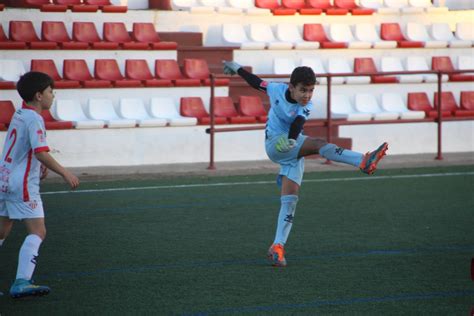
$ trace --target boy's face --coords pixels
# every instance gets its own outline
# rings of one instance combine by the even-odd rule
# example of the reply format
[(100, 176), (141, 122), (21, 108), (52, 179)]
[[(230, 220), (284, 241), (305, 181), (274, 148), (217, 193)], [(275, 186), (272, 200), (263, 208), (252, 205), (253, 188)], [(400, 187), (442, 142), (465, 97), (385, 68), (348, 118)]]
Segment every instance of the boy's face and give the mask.
[(41, 104), (41, 108), (44, 110), (49, 110), (51, 107), (53, 103), (54, 98), (54, 94), (53, 89), (49, 86), (42, 92), (38, 92), (35, 97), (37, 101)]
[(290, 82), (289, 87), (290, 93), (292, 98), (300, 104), (304, 106), (308, 104), (312, 97), (314, 91), (315, 85), (304, 85), (303, 83), (299, 83), (295, 86), (293, 86)]

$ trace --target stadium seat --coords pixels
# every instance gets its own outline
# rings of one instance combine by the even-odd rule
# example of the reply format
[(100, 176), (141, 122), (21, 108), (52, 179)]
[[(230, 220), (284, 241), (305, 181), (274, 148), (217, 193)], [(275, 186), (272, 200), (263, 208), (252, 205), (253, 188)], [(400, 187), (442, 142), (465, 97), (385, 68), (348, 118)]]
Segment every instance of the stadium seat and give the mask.
[(338, 8), (332, 5), (330, 1), (331, 0), (307, 0), (307, 5), (312, 8), (319, 9), (323, 10), (327, 15), (344, 15), (348, 14), (349, 10), (348, 9), (344, 9)]
[[(449, 72), (450, 71), (454, 71), (455, 69), (449, 56), (435, 56), (433, 57), (432, 58), (432, 70), (445, 71)], [(449, 81), (474, 81), (474, 75), (464, 74), (453, 74), (449, 75)]]
[(84, 0), (84, 3), (88, 5), (98, 5), (101, 11), (105, 13), (123, 13), (127, 12), (128, 8), (127, 6), (115, 5), (114, 5), (109, 1), (111, 0)]
[[(354, 73), (353, 67), (349, 64), (345, 58), (333, 57), (328, 59), (328, 72), (333, 74), (344, 73)], [(345, 77), (332, 77), (332, 84), (344, 84), (342, 83), (351, 84), (366, 84), (370, 83), (371, 79), (367, 76), (360, 76), (354, 77), (349, 76)]]
[(53, 42), (57, 43), (60, 48), (65, 49), (77, 49), (81, 50), (89, 48), (89, 44), (84, 42), (73, 42), (69, 36), (67, 32), (66, 28), (63, 22), (55, 21), (43, 21), (41, 31), (43, 41)]
[[(354, 58), (354, 73), (373, 73), (378, 72), (377, 68), (374, 61), (371, 57), (364, 58)], [(378, 84), (395, 83), (399, 82), (396, 76), (373, 75), (370, 78), (371, 83)]]
[(283, 57), (277, 57), (273, 59), (273, 74), (280, 75), (287, 75), (291, 74), (296, 67), (296, 64), (294, 60), (295, 59)]
[(256, 7), (271, 10), (274, 15), (293, 15), (295, 14), (297, 10), (280, 5), (279, 1), (277, 0), (255, 0), (255, 3)]
[[(427, 71), (431, 70), (431, 69), (428, 65), (426, 60), (424, 56), (408, 56), (406, 61), (406, 65), (407, 71)], [(420, 75), (411, 75), (414, 76), (421, 76), (423, 81), (426, 82), (437, 82), (438, 78), (436, 74), (422, 74)], [(444, 82), (448, 81), (449, 77), (447, 75), (443, 75), (442, 80)]]
[(394, 9), (398, 10), (398, 12), (402, 11), (403, 8), (407, 8), (409, 6), (408, 4), (408, 0), (384, 0), (384, 5), (388, 8)]
[(161, 41), (154, 27), (153, 23), (142, 23), (134, 22), (133, 25), (133, 29), (132, 34), (133, 40), (137, 42), (148, 43), (151, 49), (162, 50), (177, 50), (177, 42), (165, 42)]
[(191, 8), (194, 7), (198, 6), (197, 1), (198, 0), (171, 0), (171, 6), (173, 10), (177, 11), (181, 10), (190, 11)]
[(249, 37), (252, 41), (256, 42), (265, 43), (265, 47), (269, 49), (284, 49), (282, 50), (292, 49), (293, 45), (292, 43), (288, 42), (277, 41), (275, 38), (270, 25), (265, 24), (261, 23), (254, 23), (250, 25)]
[(322, 24), (304, 24), (303, 29), (303, 37), (305, 41), (315, 42), (319, 42), (321, 48), (347, 48), (347, 43), (341, 42), (331, 42), (327, 36)]
[(406, 31), (407, 37), (410, 41), (419, 42), (424, 42), (424, 47), (429, 48), (444, 48), (448, 46), (448, 41), (436, 41), (431, 39), (424, 25), (419, 23), (408, 22), (406, 27)]
[(355, 94), (355, 108), (358, 112), (363, 113), (370, 114), (374, 120), (395, 120), (399, 118), (399, 112), (387, 112), (382, 109), (379, 105), (376, 97), (372, 94), (365, 93)]
[(261, 50), (265, 48), (265, 43), (253, 42), (249, 40), (246, 33), (243, 25), (239, 24), (222, 24), (222, 34), (224, 43), (236, 46), (240, 46), (241, 49), (252, 49)]
[(320, 45), (319, 42), (314, 42), (304, 41), (299, 30), (297, 25), (293, 24), (285, 23), (279, 23), (276, 27), (276, 37), (279, 41), (284, 42), (289, 42), (293, 44), (293, 48), (298, 49), (318, 49)]
[(171, 80), (162, 79), (158, 79), (154, 78), (152, 74), (148, 65), (147, 61), (143, 59), (127, 59), (125, 65), (125, 78), (135, 80), (140, 80), (143, 85), (149, 87), (169, 87), (173, 86)]
[(354, 35), (357, 40), (363, 42), (370, 42), (372, 47), (372, 48), (385, 49), (397, 48), (397, 41), (385, 41), (381, 39), (376, 30), (376, 26), (371, 23), (361, 23), (355, 25), (355, 30)]
[[(201, 81), (203, 85), (210, 86), (211, 82), (209, 77), (210, 73), (207, 63), (206, 59), (198, 59), (184, 58), (183, 72), (186, 77), (193, 79), (197, 79)], [(214, 78), (214, 86), (229, 86), (229, 79), (223, 78)]]
[(239, 9), (244, 12), (248, 15), (267, 15), (271, 14), (271, 10), (267, 9), (264, 9), (255, 7), (255, 5), (254, 0), (228, 0), (228, 3), (230, 7), (234, 8)]
[(68, 9), (69, 9), (73, 12), (97, 12), (100, 6), (96, 5), (88, 5), (83, 3), (82, 0), (53, 0), (53, 3), (57, 4), (66, 5)]
[(3, 27), (0, 23), (0, 49), (25, 49), (27, 46), (25, 42), (15, 41), (10, 40), (6, 35), (4, 31)]
[(180, 115), (174, 103), (173, 98), (167, 97), (156, 97), (151, 99), (150, 109), (150, 113), (152, 117), (166, 119), (169, 126), (193, 126), (197, 124), (197, 119), (193, 117), (185, 117)]
[(460, 100), (460, 109), (469, 113), (469, 115), (474, 115), (474, 91), (461, 91)]
[(27, 46), (32, 49), (57, 49), (57, 44), (53, 42), (49, 42), (41, 41), (37, 35), (31, 21), (9, 21), (9, 36), (10, 40), (27, 43)]
[(49, 0), (23, 0), (22, 2), (22, 6), (28, 8), (37, 8), (41, 10), (39, 11), (46, 12), (64, 12), (67, 10), (67, 6), (65, 5), (52, 4)]
[[(442, 114), (443, 116), (455, 115), (459, 108), (456, 101), (453, 93), (449, 91), (446, 91), (441, 93), (441, 108)], [(433, 101), (435, 111), (437, 109), (439, 104), (438, 99), (438, 92), (435, 92)], [(462, 116), (462, 112), (459, 113), (458, 116)], [(449, 113), (449, 115), (448, 114), (444, 113)]]
[(304, 15), (320, 15), (323, 11), (324, 10), (317, 8), (319, 9), (308, 7), (308, 6), (305, 0), (282, 0), (281, 2), (283, 7), (288, 9), (297, 10), (299, 14)]
[(63, 63), (63, 75), (64, 79), (71, 80), (76, 80), (80, 82), (83, 87), (88, 88), (112, 88), (112, 83), (108, 80), (98, 80), (93, 78), (85, 61), (86, 60), (79, 59), (69, 60), (65, 59)]
[(362, 113), (355, 111), (355, 110), (350, 100), (348, 95), (344, 94), (335, 94), (332, 96), (331, 113), (331, 117), (337, 119), (345, 119), (349, 121), (367, 121), (372, 119), (372, 115), (368, 113)]
[[(427, 117), (435, 118), (438, 116), (436, 110), (432, 106), (426, 93), (424, 92), (412, 92), (407, 95), (408, 100), (407, 102), (409, 110), (416, 111), (424, 111)], [(442, 112), (442, 116), (450, 116), (450, 111)]]
[(126, 79), (121, 73), (118, 65), (116, 59), (96, 59), (94, 67), (94, 78), (101, 80), (107, 80), (111, 82), (114, 87), (141, 87), (141, 81), (132, 79)]
[(445, 23), (433, 23), (431, 26), (431, 35), (434, 40), (439, 41), (443, 41), (447, 42), (450, 48), (454, 48), (471, 47), (473, 43), (470, 41), (460, 40), (456, 38), (450, 28), (449, 24)]
[(8, 100), (1, 100), (0, 103), (0, 130), (5, 131), (8, 127), (13, 116), (15, 112), (15, 108), (12, 102)]
[(424, 11), (428, 13), (444, 13), (448, 12), (448, 7), (440, 6), (436, 6), (438, 7), (433, 6), (432, 0), (409, 0), (408, 2), (410, 6), (409, 8), (403, 8), (402, 11), (404, 13), (420, 13)]
[[(381, 60), (381, 71), (384, 72), (394, 72), (405, 71), (402, 64), (401, 60), (397, 57), (382, 57)], [(397, 78), (397, 82), (406, 83), (420, 83), (423, 81), (423, 77), (419, 75), (406, 75), (400, 74), (395, 76)]]
[(387, 112), (398, 113), (400, 119), (421, 119), (425, 118), (425, 111), (412, 111), (408, 109), (401, 95), (397, 93), (383, 93), (382, 96), (381, 106), (383, 110)]
[(181, 72), (176, 60), (170, 59), (155, 60), (155, 74), (157, 78), (171, 80), (175, 86), (181, 86), (179, 87), (190, 86), (201, 86), (201, 79), (195, 79), (185, 78)]
[(150, 48), (149, 43), (145, 42), (134, 42), (126, 29), (124, 22), (104, 22), (103, 27), (103, 36), (104, 40), (109, 42), (118, 43), (120, 47), (124, 49), (138, 50), (149, 49)]
[[(323, 64), (319, 58), (311, 58), (305, 57), (307, 58), (302, 58), (301, 62), (301, 66), (307, 66), (311, 68), (312, 68), (316, 75), (317, 74), (327, 74), (327, 72), (323, 65)], [(327, 84), (327, 79), (326, 77), (322, 77), (318, 78), (317, 76), (317, 80), (319, 84)]]
[(80, 85), (79, 81), (73, 80), (65, 80), (60, 76), (56, 66), (52, 59), (32, 59), (30, 69), (32, 71), (37, 71), (45, 73), (49, 75), (54, 81), (54, 88), (59, 89), (80, 88)]
[(465, 41), (470, 41), (472, 46), (474, 46), (474, 22), (461, 22), (456, 24), (456, 28), (455, 35), (458, 39)]
[(26, 73), (26, 70), (21, 60), (11, 59), (0, 59), (0, 89), (14, 89), (16, 83), (22, 75)]
[(1, 3), (0, 4), (0, 11), (3, 11), (5, 7), (5, 4)]
[(389, 41), (397, 41), (398, 45), (397, 47), (402, 48), (420, 48), (424, 47), (424, 42), (409, 41), (405, 38), (398, 23), (381, 23), (381, 39)]
[(78, 129), (87, 129), (102, 128), (105, 126), (105, 122), (101, 120), (91, 120), (85, 115), (82, 107), (78, 100), (60, 99), (55, 100), (54, 112), (52, 113), (58, 120), (67, 121), (72, 121), (75, 128)]
[(238, 112), (244, 116), (251, 117), (255, 117), (259, 123), (265, 123), (268, 117), (262, 102), (261, 98), (257, 96), (239, 96)]
[[(202, 99), (199, 97), (182, 97), (180, 100), (180, 115), (187, 117), (194, 117), (198, 119), (198, 124), (203, 125), (210, 125), (210, 115), (206, 110), (203, 103)], [(224, 117), (214, 117), (214, 124), (226, 124), (228, 120)]]
[(45, 123), (45, 126), (47, 130), (55, 130), (72, 129), (73, 127), (73, 122), (71, 121), (59, 121), (54, 118), (49, 110), (44, 110), (41, 112), (41, 116), (42, 116)]
[(198, 0), (198, 6), (192, 7), (191, 8), (190, 12), (193, 13), (211, 13), (215, 11), (218, 11), (219, 13), (228, 14), (238, 13), (233, 10), (229, 11), (228, 9), (233, 9), (228, 7), (225, 0)]
[(120, 101), (118, 111), (119, 116), (124, 119), (136, 120), (139, 127), (162, 127), (167, 125), (167, 120), (163, 118), (153, 118), (147, 113), (145, 105), (142, 99), (138, 98), (121, 98)]
[[(471, 53), (471, 55), (462, 56), (458, 56), (457, 63), (457, 65), (459, 70), (470, 70), (474, 69), (474, 57)], [(464, 73), (462, 74), (454, 75), (458, 82), (460, 78), (464, 79), (461, 81), (474, 81), (474, 74), (470, 73)]]
[(234, 106), (233, 102), (231, 97), (225, 96), (218, 97), (214, 97), (214, 113), (216, 117), (225, 117), (230, 124), (246, 124), (257, 123), (256, 117), (252, 116), (243, 116), (239, 114)]
[(373, 9), (374, 11), (378, 11), (378, 9), (383, 7), (383, 0), (359, 0), (360, 5), (362, 8)]
[(118, 116), (115, 110), (111, 99), (89, 99), (86, 108), (86, 114), (90, 119), (97, 120), (101, 120), (106, 123), (106, 127), (111, 128), (117, 128), (134, 127), (137, 125), (137, 121), (133, 119), (123, 119)]
[(343, 42), (348, 43), (347, 46), (348, 48), (357, 49), (367, 49), (372, 47), (372, 43), (367, 41), (359, 41), (354, 38), (351, 29), (349, 25), (345, 24), (340, 24), (334, 23), (330, 25), (329, 38), (334, 42)]
[(350, 11), (352, 15), (356, 16), (357, 15), (369, 15), (373, 14), (375, 10), (368, 8), (363, 8), (358, 6), (355, 2), (355, 0), (334, 0), (334, 4), (336, 8), (345, 9), (349, 10)]
[(84, 42), (89, 44), (91, 48), (95, 49), (106, 50), (115, 50), (119, 48), (119, 43), (111, 42), (106, 42), (101, 39), (93, 22), (73, 22), (73, 40), (79, 42)]

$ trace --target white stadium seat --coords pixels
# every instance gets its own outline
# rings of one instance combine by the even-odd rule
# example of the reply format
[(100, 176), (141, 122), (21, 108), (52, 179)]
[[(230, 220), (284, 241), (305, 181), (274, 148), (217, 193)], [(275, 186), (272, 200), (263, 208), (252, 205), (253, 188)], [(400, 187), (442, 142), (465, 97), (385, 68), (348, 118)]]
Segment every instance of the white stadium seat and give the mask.
[(399, 115), (397, 112), (389, 112), (382, 110), (378, 104), (376, 97), (372, 94), (362, 93), (364, 94), (356, 94), (355, 99), (355, 108), (358, 112), (367, 114), (371, 114), (374, 120), (393, 120), (398, 119)]
[(457, 62), (457, 69), (462, 70), (467, 70), (474, 69), (474, 56), (472, 55), (466, 55), (464, 56), (459, 56)]
[(274, 58), (273, 63), (273, 73), (279, 75), (284, 75), (291, 74), (294, 69), (296, 68), (296, 64), (294, 60), (291, 58)]
[(472, 47), (472, 41), (466, 41), (457, 39), (453, 34), (450, 27), (447, 23), (433, 23), (431, 26), (431, 35), (434, 40), (439, 41), (444, 41), (448, 42), (448, 46), (452, 48)]
[(262, 23), (251, 23), (250, 28), (249, 37), (252, 41), (260, 43), (264, 43), (268, 49), (284, 49), (282, 50), (292, 49), (293, 45), (291, 42), (287, 42), (277, 41), (273, 33), (270, 25)]
[(413, 111), (409, 110), (403, 100), (402, 96), (397, 93), (382, 93), (382, 99), (381, 106), (383, 110), (387, 112), (398, 113), (400, 119), (422, 119), (426, 116), (424, 111)]
[(314, 42), (304, 41), (300, 32), (296, 24), (278, 23), (276, 29), (276, 37), (279, 41), (292, 43), (295, 49), (318, 49), (320, 45), (319, 42)]
[(136, 120), (122, 119), (118, 116), (110, 99), (89, 99), (86, 109), (86, 114), (90, 119), (97, 120), (104, 120), (108, 128), (135, 127), (137, 123)]
[(382, 40), (377, 32), (375, 24), (369, 23), (361, 23), (355, 25), (355, 38), (360, 41), (365, 42), (370, 42), (373, 48), (384, 48), (388, 49), (397, 47), (397, 41), (386, 41)]
[[(323, 64), (319, 58), (313, 58), (305, 57), (307, 58), (302, 58), (301, 62), (301, 66), (307, 66), (313, 69), (313, 71), (317, 74), (326, 74), (327, 72), (323, 65)], [(317, 81), (321, 84), (327, 84), (327, 78), (325, 77), (320, 77), (322, 78), (317, 78)]]
[(118, 111), (121, 118), (127, 119), (136, 120), (139, 127), (150, 127), (167, 126), (167, 120), (162, 118), (152, 118), (147, 112), (143, 100), (139, 98), (124, 98), (120, 100), (119, 109)]
[(171, 6), (173, 10), (184, 10), (188, 11), (193, 7), (197, 7), (198, 5), (197, 0), (172, 0), (171, 2)]
[(401, 10), (405, 13), (419, 13), (421, 8), (421, 12), (426, 11), (424, 12), (431, 13), (443, 13), (448, 12), (448, 8), (447, 7), (433, 6), (432, 1), (430, 0), (409, 0), (409, 4), (411, 7), (407, 9), (403, 9)]
[(228, 0), (228, 3), (230, 7), (242, 10), (243, 11), (249, 15), (271, 15), (271, 11), (269, 9), (259, 8), (255, 7), (254, 0)]
[[(382, 57), (381, 60), (381, 71), (384, 72), (389, 72), (404, 71), (403, 65), (398, 57)], [(424, 80), (422, 75), (403, 75), (399, 74), (401, 75), (396, 75), (396, 76), (401, 83), (420, 83)]]
[[(406, 62), (406, 67), (407, 71), (427, 71), (431, 70), (431, 68), (428, 64), (424, 56), (408, 56)], [(436, 82), (438, 81), (437, 76), (436, 74), (422, 74), (423, 80), (425, 82)], [(443, 82), (445, 82), (449, 79), (447, 75), (443, 75)]]
[[(328, 73), (354, 73), (352, 66), (343, 58), (335, 57), (329, 59), (328, 64)], [(370, 83), (370, 76), (361, 76), (353, 77), (349, 76), (347, 77), (336, 77), (332, 78), (332, 83), (337, 84), (347, 83), (348, 84), (366, 84)]]
[(426, 28), (423, 24), (418, 23), (408, 22), (406, 26), (406, 30), (407, 38), (412, 41), (417, 41), (426, 42), (424, 47), (429, 48), (443, 48), (447, 47), (448, 43), (447, 41), (436, 41), (430, 38)]
[(367, 113), (362, 113), (355, 111), (354, 107), (353, 107), (349, 98), (346, 94), (333, 94), (331, 102), (331, 118), (343, 118), (349, 121), (362, 121), (371, 120), (372, 115)]
[(239, 24), (222, 24), (222, 34), (224, 43), (231, 45), (238, 45), (242, 49), (250, 49), (261, 50), (265, 48), (265, 43), (252, 42), (248, 38), (243, 25)]
[(330, 25), (329, 36), (332, 41), (337, 42), (348, 42), (348, 48), (359, 49), (366, 49), (372, 47), (372, 43), (368, 41), (359, 41), (355, 39), (353, 35), (351, 30), (350, 25), (344, 24), (339, 24), (335, 23)]
[(22, 75), (26, 73), (26, 70), (21, 60), (11, 59), (0, 59), (0, 81), (10, 81), (17, 82)]
[(105, 126), (105, 122), (102, 120), (91, 120), (85, 115), (82, 107), (78, 100), (58, 99), (55, 102), (54, 110), (51, 112), (55, 119), (62, 121), (72, 121), (76, 129), (87, 129), (102, 128)]
[(172, 98), (166, 97), (156, 97), (151, 99), (150, 109), (150, 113), (152, 117), (166, 119), (170, 127), (171, 126), (192, 126), (197, 125), (197, 118), (193, 117), (184, 117), (180, 115), (176, 107)]
[(458, 39), (465, 41), (470, 41), (472, 46), (473, 44), (474, 46), (474, 22), (461, 22), (456, 24), (456, 29), (455, 34)]
[(378, 10), (378, 9), (383, 7), (383, 0), (359, 0), (360, 6), (364, 8), (368, 8)]

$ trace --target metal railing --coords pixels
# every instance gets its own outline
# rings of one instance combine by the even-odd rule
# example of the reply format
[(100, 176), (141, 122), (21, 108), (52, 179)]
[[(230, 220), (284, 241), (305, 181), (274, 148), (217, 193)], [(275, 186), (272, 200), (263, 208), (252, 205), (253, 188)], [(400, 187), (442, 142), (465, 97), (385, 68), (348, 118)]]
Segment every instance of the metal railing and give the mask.
[[(437, 154), (435, 159), (442, 160), (442, 124), (443, 120), (441, 107), (442, 93), (442, 81), (443, 75), (448, 75), (466, 73), (474, 73), (474, 69), (470, 70), (442, 71), (428, 70), (430, 71), (406, 71), (384, 72), (348, 73), (337, 73), (316, 74), (316, 78), (327, 78), (327, 115), (326, 119), (315, 119), (308, 120), (305, 126), (310, 127), (326, 127), (326, 139), (329, 144), (332, 140), (331, 130), (333, 126), (348, 125), (379, 124), (402, 123), (433, 122), (437, 122)], [(421, 74), (433, 74), (437, 75), (437, 117), (432, 118), (405, 120), (377, 121), (360, 121), (334, 120), (331, 116), (331, 109), (332, 77), (339, 77), (385, 76), (402, 75), (419, 75)], [(215, 142), (214, 141), (215, 133), (258, 130), (265, 129), (263, 125), (239, 127), (235, 127), (215, 128), (214, 100), (215, 78), (229, 78), (229, 76), (223, 75), (210, 74), (211, 89), (210, 104), (209, 113), (210, 111), (210, 126), (206, 131), (210, 136), (210, 159), (208, 169), (215, 170), (214, 151)], [(267, 79), (288, 78), (289, 80), (289, 75), (269, 75), (259, 74), (259, 77)], [(474, 117), (450, 118), (449, 120), (470, 120)]]

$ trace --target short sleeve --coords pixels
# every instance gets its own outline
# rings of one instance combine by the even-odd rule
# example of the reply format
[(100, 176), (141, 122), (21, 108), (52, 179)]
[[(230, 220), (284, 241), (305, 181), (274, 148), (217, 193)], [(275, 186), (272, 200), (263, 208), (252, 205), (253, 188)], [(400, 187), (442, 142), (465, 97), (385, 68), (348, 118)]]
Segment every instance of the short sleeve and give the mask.
[(29, 137), (31, 146), (32, 150), (33, 148), (34, 153), (44, 152), (45, 151), (49, 151), (49, 148), (46, 141), (46, 132), (43, 126), (40, 121), (36, 120), (31, 122), (28, 128)]

